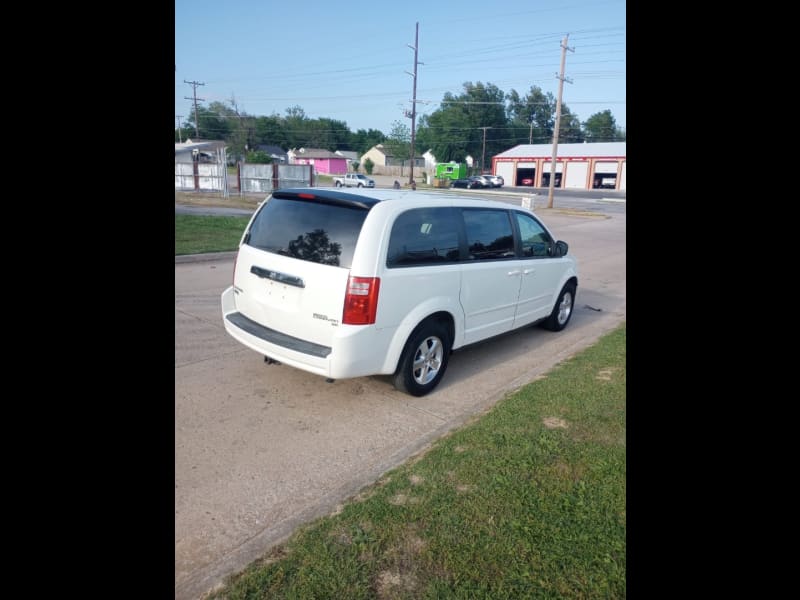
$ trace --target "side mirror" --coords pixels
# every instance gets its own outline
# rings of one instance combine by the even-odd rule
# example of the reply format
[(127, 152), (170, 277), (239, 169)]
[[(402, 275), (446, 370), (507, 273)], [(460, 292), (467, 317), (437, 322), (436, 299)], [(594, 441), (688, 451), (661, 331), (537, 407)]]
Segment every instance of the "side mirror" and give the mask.
[(565, 242), (560, 240), (555, 243), (554, 256), (557, 257), (561, 257), (567, 255), (568, 251), (568, 244)]

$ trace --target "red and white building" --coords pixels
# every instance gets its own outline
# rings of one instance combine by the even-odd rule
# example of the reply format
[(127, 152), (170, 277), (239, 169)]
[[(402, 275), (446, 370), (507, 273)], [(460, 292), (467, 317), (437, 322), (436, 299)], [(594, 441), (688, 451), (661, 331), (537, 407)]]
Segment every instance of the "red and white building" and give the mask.
[[(606, 142), (604, 143), (570, 143), (558, 144), (557, 151), (555, 181), (554, 187), (562, 187), (566, 189), (606, 189), (620, 191), (626, 190), (626, 142)], [(497, 155), (492, 158), (492, 172), (503, 177), (507, 186), (549, 187), (552, 161), (552, 144), (521, 144)]]

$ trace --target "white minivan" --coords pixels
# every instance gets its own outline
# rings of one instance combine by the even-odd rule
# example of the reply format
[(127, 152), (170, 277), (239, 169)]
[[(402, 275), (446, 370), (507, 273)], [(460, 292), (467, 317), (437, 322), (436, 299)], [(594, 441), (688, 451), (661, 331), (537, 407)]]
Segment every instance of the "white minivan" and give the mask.
[(570, 320), (577, 290), (577, 266), (564, 241), (556, 241), (545, 225), (529, 210), (502, 202), (407, 190), (376, 189), (342, 192), (330, 187), (275, 190), (257, 209), (243, 233), (234, 267), (233, 284), (221, 296), (223, 323), (229, 335), (268, 359), (335, 380), (381, 374), (392, 375), (395, 388), (418, 397), (428, 393), (442, 380), (452, 350), (535, 322), (555, 332), (564, 328)]

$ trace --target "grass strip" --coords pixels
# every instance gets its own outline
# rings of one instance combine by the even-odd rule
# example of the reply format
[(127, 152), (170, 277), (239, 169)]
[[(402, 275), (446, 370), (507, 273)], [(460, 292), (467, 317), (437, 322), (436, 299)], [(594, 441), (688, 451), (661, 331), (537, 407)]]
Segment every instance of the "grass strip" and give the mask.
[(181, 215), (175, 214), (175, 255), (195, 254), (200, 253), (232, 251), (236, 249), (250, 217)]
[(339, 513), (309, 523), (266, 556), (227, 580), (225, 587), (211, 594), (210, 599), (305, 598), (365, 599), (370, 598), (624, 598), (626, 594), (626, 424), (626, 329), (624, 324), (591, 347), (555, 367), (546, 376), (509, 395), (470, 424), (442, 438), (422, 455), (391, 471), (344, 505)]

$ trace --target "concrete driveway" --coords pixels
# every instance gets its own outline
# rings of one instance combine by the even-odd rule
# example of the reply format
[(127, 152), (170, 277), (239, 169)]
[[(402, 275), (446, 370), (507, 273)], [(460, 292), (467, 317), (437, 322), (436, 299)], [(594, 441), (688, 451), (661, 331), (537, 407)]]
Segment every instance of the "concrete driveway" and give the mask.
[(565, 239), (579, 262), (579, 288), (571, 324), (558, 334), (533, 326), (454, 352), (444, 379), (432, 394), (418, 399), (395, 391), (387, 377), (370, 377), (326, 383), (322, 378), (284, 366), (265, 364), (262, 356), (238, 344), (224, 332), (219, 295), (231, 283), (233, 262), (229, 253), (221, 261), (177, 262), (175, 266), (175, 594), (178, 600), (199, 598), (228, 575), (241, 569), (288, 536), (298, 525), (333, 511), (339, 504), (446, 433), (594, 341), (626, 319), (626, 214), (604, 218), (555, 213), (541, 216), (559, 239)]

